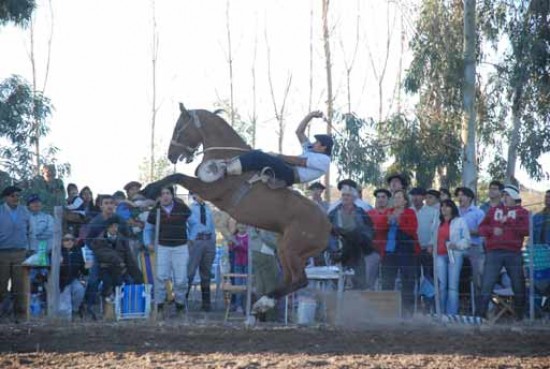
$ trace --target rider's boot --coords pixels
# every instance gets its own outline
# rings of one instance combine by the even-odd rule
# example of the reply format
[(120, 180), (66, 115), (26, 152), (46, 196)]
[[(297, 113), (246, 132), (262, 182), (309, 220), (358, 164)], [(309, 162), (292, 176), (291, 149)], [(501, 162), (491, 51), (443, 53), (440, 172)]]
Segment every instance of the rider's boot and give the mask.
[(241, 161), (237, 158), (238, 159), (231, 160), (226, 166), (226, 174), (229, 175), (233, 175), (237, 176), (242, 174), (242, 168)]

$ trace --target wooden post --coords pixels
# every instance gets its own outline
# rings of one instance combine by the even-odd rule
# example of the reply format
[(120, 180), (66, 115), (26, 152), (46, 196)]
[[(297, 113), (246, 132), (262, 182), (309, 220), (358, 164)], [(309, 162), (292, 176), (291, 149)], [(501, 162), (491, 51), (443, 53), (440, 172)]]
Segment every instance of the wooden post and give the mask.
[[(155, 231), (154, 238), (154, 242), (155, 264), (158, 259), (158, 246), (159, 242), (160, 224), (160, 206), (156, 213)], [(156, 281), (156, 276), (155, 274), (159, 272), (156, 267), (151, 266), (155, 273), (153, 273), (153, 288), (154, 294), (158, 295), (157, 290), (158, 287)], [(156, 320), (158, 316), (158, 305), (160, 302), (156, 300), (155, 296), (152, 296), (152, 301), (154, 301), (153, 313)]]
[(51, 254), (50, 267), (50, 272), (48, 278), (48, 282), (47, 301), (48, 305), (47, 314), (49, 319), (55, 319), (57, 315), (59, 307), (59, 299), (60, 295), (59, 284), (61, 257), (62, 232), (63, 216), (63, 207), (57, 205), (54, 209), (54, 231)]

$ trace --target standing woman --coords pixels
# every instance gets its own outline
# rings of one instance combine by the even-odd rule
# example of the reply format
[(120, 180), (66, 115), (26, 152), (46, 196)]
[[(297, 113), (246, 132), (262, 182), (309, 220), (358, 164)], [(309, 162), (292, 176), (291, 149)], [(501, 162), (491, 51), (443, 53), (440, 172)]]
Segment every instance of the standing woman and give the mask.
[(459, 211), (455, 203), (451, 199), (446, 199), (441, 203), (440, 212), (440, 223), (432, 244), (436, 246), (435, 277), (438, 278), (439, 288), (440, 312), (453, 315), (458, 314), (459, 304), (459, 286), (460, 274), (463, 262), (464, 255), (464, 251), (470, 247), (470, 233), (467, 224), (459, 215)]
[(385, 248), (385, 255), (382, 264), (382, 290), (393, 290), (398, 272), (400, 272), (400, 276), (402, 284), (401, 290), (403, 311), (406, 318), (412, 316), (414, 307), (414, 289), (416, 274), (416, 256), (420, 250), (418, 243), (417, 234), (418, 223), (415, 212), (409, 207), (407, 194), (402, 190), (396, 190), (393, 195), (393, 208), (388, 214), (388, 233)]

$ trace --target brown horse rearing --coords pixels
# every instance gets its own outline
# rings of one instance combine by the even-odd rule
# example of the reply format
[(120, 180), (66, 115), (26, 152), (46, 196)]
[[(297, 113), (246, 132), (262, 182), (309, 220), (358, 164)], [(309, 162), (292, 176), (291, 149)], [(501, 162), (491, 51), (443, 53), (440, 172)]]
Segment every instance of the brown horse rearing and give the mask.
[[(178, 184), (199, 195), (230, 215), (239, 222), (278, 233), (282, 236), (279, 240), (277, 253), (282, 266), (283, 276), (282, 284), (268, 295), (269, 298), (279, 298), (304, 287), (307, 283), (305, 267), (308, 258), (318, 254), (326, 248), (331, 227), (325, 215), (319, 207), (308, 199), (289, 188), (272, 189), (260, 181), (252, 184), (247, 181), (256, 173), (245, 173), (240, 176), (228, 176), (211, 183), (206, 183), (197, 178), (179, 174), (175, 174), (147, 186), (142, 193), (152, 196), (161, 185)], [(205, 110), (188, 110), (180, 103), (180, 115), (175, 126), (168, 154), (169, 160), (173, 163), (185, 159), (189, 164), (202, 144), (203, 162), (210, 159), (230, 159), (251, 149), (225, 120), (215, 114)]]

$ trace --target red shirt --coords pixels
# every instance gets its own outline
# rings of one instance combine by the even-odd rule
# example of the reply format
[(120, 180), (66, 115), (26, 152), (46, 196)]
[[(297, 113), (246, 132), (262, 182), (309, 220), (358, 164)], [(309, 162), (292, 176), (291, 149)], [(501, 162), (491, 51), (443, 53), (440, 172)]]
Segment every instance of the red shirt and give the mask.
[[(515, 206), (509, 207), (502, 205), (491, 208), (482, 222), (479, 227), (479, 232), (481, 236), (485, 237), (487, 251), (496, 250), (506, 250), (520, 252), (523, 245), (524, 238), (529, 235), (529, 212), (521, 206)], [(494, 228), (502, 228), (503, 234), (499, 236), (494, 234)], [(507, 219), (503, 222), (500, 220), (504, 218)]]
[(438, 230), (437, 245), (437, 254), (440, 255), (447, 255), (447, 250), (446, 243), (450, 238), (450, 221), (444, 221), (440, 226)]
[(387, 236), (389, 227), (388, 222), (388, 215), (391, 209), (373, 209), (367, 212), (372, 221), (374, 229), (373, 245), (375, 250), (381, 255), (384, 255), (387, 240)]
[[(415, 254), (420, 254), (421, 250), (420, 246), (418, 242), (418, 236), (417, 232), (418, 228), (418, 223), (415, 211), (410, 208), (405, 208), (399, 216), (398, 220), (398, 224), (399, 230), (407, 234), (410, 238), (414, 240), (414, 248)], [(390, 209), (388, 216), (392, 214), (394, 209)]]

